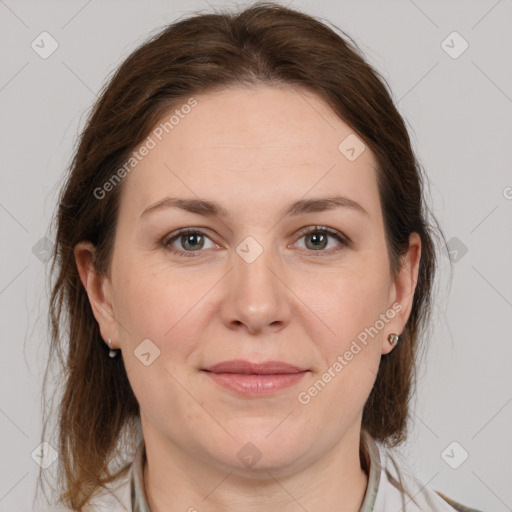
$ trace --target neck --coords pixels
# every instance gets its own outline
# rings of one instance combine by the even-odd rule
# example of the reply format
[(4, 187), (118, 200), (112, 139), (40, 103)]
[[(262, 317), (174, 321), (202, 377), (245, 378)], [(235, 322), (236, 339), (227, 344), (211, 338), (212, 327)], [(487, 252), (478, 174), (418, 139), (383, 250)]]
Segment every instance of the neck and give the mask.
[(360, 428), (349, 431), (327, 453), (313, 461), (298, 462), (296, 467), (266, 469), (247, 473), (235, 469), (227, 470), (223, 467), (191, 457), (172, 444), (162, 451), (160, 444), (150, 442), (146, 444), (147, 459), (143, 471), (146, 496), (151, 512), (195, 511), (205, 509), (214, 512), (235, 509), (240, 512), (295, 512), (299, 507), (310, 512), (318, 512), (327, 510), (339, 512), (359, 512), (368, 484), (368, 469), (364, 461), (364, 454), (360, 454)]

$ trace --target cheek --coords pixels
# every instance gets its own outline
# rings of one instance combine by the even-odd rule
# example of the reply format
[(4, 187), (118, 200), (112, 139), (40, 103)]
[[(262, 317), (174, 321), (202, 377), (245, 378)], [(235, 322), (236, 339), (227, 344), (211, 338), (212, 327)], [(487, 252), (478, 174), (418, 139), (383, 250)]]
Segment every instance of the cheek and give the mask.
[(113, 285), (118, 317), (138, 330), (143, 330), (145, 334), (151, 333), (156, 336), (160, 336), (173, 325), (184, 313), (193, 295), (193, 281), (182, 278), (183, 274), (178, 271), (170, 272), (169, 268), (160, 268), (151, 264), (152, 257), (134, 256), (130, 258), (124, 258), (116, 265), (116, 273), (113, 277)]
[[(174, 319), (168, 304), (173, 288), (164, 286), (155, 276), (139, 273), (136, 277), (125, 278), (117, 289), (115, 303), (117, 307), (116, 315), (127, 328), (131, 336), (136, 335), (147, 337), (159, 337), (166, 324), (170, 327)], [(176, 295), (180, 292), (175, 290)]]
[(142, 341), (148, 339), (155, 343), (163, 357), (159, 358), (154, 362), (162, 365), (165, 360), (167, 369), (172, 372), (180, 370), (180, 366), (197, 347), (198, 341), (214, 313), (211, 307), (207, 308), (208, 302), (203, 300), (205, 295), (214, 285), (218, 277), (201, 274), (163, 268), (150, 267), (143, 261), (127, 261), (117, 268), (118, 281), (114, 282), (116, 313), (116, 317), (123, 328), (119, 330), (120, 339), (134, 351)]
[(328, 286), (329, 292), (317, 295), (329, 298), (323, 305), (315, 310), (330, 328), (331, 334), (324, 329), (321, 336), (319, 330), (314, 337), (323, 365), (319, 370), (312, 394), (319, 393), (314, 400), (320, 414), (324, 414), (325, 408), (329, 410), (330, 420), (339, 425), (349, 425), (361, 411), (373, 387), (378, 370), (381, 356), (382, 338), (385, 333), (385, 326), (380, 318), (386, 312), (389, 289), (389, 278), (385, 271), (380, 271), (377, 266), (372, 270), (368, 267), (366, 272), (346, 274), (335, 281), (330, 281)]
[(386, 311), (391, 283), (390, 277), (384, 263), (367, 263), (341, 271), (328, 277), (320, 283), (315, 292), (309, 291), (305, 302), (309, 301), (319, 318), (324, 319), (332, 334), (329, 339), (336, 339), (336, 349), (342, 349), (361, 333), (375, 324)]

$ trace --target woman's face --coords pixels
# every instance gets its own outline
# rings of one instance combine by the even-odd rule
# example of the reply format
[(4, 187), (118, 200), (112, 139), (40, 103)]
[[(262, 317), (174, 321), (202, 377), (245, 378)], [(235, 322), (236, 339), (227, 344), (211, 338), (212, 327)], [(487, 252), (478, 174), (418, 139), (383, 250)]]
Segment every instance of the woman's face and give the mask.
[[(98, 295), (88, 289), (103, 336), (121, 351), (131, 385), (140, 405), (145, 441), (169, 447), (198, 460), (240, 470), (254, 462), (263, 469), (299, 468), (328, 453), (342, 438), (358, 442), (363, 406), (373, 386), (381, 356), (393, 349), (387, 340), (388, 333), (401, 333), (409, 314), (418, 267), (419, 241), (414, 235), (401, 272), (395, 281), (391, 275), (376, 177), (376, 159), (348, 127), (318, 97), (302, 91), (264, 87), (247, 90), (232, 89), (194, 97), (198, 104), (181, 110), (170, 130), (156, 129), (144, 145), (153, 146), (124, 179), (111, 271), (101, 278)], [(257, 363), (279, 361), (305, 370), (293, 376), (225, 376), (204, 369), (233, 359)], [(185, 228), (192, 233), (179, 235)]]

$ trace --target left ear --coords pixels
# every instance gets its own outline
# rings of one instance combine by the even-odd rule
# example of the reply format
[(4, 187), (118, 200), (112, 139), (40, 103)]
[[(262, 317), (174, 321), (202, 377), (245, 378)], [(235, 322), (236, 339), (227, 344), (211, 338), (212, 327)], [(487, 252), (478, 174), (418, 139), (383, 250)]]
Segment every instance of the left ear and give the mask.
[(394, 347), (388, 342), (388, 335), (392, 333), (401, 334), (406, 324), (412, 309), (414, 294), (416, 287), (420, 265), (421, 251), (421, 239), (418, 233), (412, 232), (409, 238), (409, 250), (400, 258), (401, 264), (397, 276), (390, 290), (388, 309), (393, 310), (396, 314), (387, 324), (382, 346), (382, 354), (388, 354)]

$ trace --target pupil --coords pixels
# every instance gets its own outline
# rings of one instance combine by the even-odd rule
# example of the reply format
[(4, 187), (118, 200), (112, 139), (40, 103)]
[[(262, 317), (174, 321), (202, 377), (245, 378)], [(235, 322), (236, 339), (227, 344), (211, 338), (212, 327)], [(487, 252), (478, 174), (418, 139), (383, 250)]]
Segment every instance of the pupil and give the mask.
[(186, 247), (187, 246), (195, 245), (198, 243), (197, 240), (194, 244), (194, 238), (196, 238), (202, 236), (198, 234), (187, 234), (189, 235), (185, 235), (185, 242), (184, 246)]
[[(325, 236), (322, 232), (321, 234), (316, 234), (310, 235), (313, 242), (313, 246), (316, 250), (319, 246), (318, 243), (322, 244), (322, 242), (325, 242)], [(326, 244), (323, 244), (322, 247)]]

